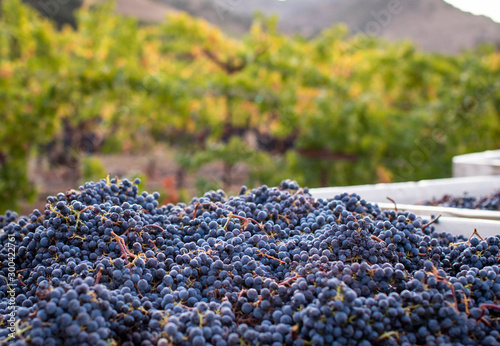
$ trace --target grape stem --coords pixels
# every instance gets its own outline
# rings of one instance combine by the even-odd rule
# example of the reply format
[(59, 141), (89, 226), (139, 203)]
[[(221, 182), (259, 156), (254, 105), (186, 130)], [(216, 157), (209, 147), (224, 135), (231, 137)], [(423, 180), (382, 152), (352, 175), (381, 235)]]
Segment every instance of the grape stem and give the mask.
[(293, 281), (299, 278), (304, 277), (305, 276), (299, 275), (295, 275), (295, 276), (288, 279), (280, 283), (279, 285), (288, 285)]
[(500, 312), (500, 305), (498, 305), (485, 303), (478, 306), (482, 309), (492, 309), (499, 310)]
[(23, 336), (24, 333), (32, 328), (32, 326), (28, 325), (28, 326), (22, 329), (20, 327), (20, 320), (17, 320), (14, 325), (15, 331), (14, 335), (9, 335), (7, 338), (0, 342), (0, 345), (4, 345), (8, 343), (9, 341), (14, 339), (18, 337), (23, 340), (26, 340)]
[(17, 274), (19, 275), (17, 275), (19, 283), (24, 287), (27, 287), (27, 285), (23, 282), (22, 277), (20, 273)]
[(161, 227), (157, 225), (152, 224), (148, 224), (148, 225), (143, 226), (143, 228), (145, 227), (149, 227), (154, 228), (163, 232), (165, 232), (165, 230)]
[(198, 202), (196, 204), (195, 202), (195, 207), (193, 213), (192, 220), (196, 219), (197, 215), (197, 212), (200, 207), (213, 207), (218, 210), (219, 206), (213, 202), (202, 203)]
[(438, 221), (438, 219), (442, 216), (440, 215), (439, 215), (427, 223), (422, 226), (421, 225), (421, 229), (422, 231), (429, 226), (434, 223)]
[(398, 210), (397, 205), (394, 199), (390, 198), (391, 197), (386, 196), (386, 199), (390, 201), (394, 204), (394, 209), (397, 213)]
[(256, 252), (262, 256), (275, 260), (282, 264), (286, 264), (287, 263), (283, 261), (278, 258), (276, 258), (272, 256), (267, 254), (260, 250), (256, 250)]
[(129, 257), (135, 259), (138, 258), (130, 252), (126, 246), (125, 242), (122, 238), (117, 235), (112, 231), (111, 230), (111, 235), (114, 237), (118, 244), (122, 253), (122, 256), (126, 261)]
[(94, 285), (98, 285), (101, 277), (102, 276), (103, 268), (101, 267), (98, 272), (96, 276), (95, 283)]

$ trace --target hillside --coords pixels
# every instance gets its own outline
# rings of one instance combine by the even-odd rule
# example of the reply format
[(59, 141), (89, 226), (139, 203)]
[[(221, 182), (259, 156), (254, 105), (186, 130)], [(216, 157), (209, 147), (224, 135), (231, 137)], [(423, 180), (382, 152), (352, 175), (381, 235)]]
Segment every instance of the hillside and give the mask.
[(260, 11), (269, 15), (276, 14), (279, 18), (279, 29), (288, 34), (299, 33), (307, 37), (313, 36), (324, 29), (341, 22), (346, 23), (352, 32), (360, 32), (381, 36), (390, 40), (408, 39), (414, 42), (423, 50), (447, 53), (454, 53), (471, 48), (482, 42), (492, 42), (500, 44), (500, 24), (484, 16), (478, 16), (464, 12), (440, 0), (401, 0), (399, 8), (389, 8), (390, 0), (374, 0), (369, 2), (365, 0), (290, 0), (286, 1), (266, 0), (236, 1), (186, 0), (157, 0), (195, 15), (202, 17), (232, 33), (239, 33), (248, 29), (253, 12)]
[[(389, 0), (295, 0), (279, 1), (273, 0), (140, 0), (116, 0), (118, 13), (138, 18), (142, 22), (157, 22), (163, 20), (169, 11), (180, 10), (205, 19), (221, 28), (230, 35), (237, 36), (247, 31), (252, 22), (253, 15), (257, 10), (267, 15), (278, 15), (280, 30), (287, 34), (300, 34), (306, 37), (311, 37), (325, 29), (339, 23), (346, 23), (352, 32), (380, 36), (390, 40), (410, 40), (423, 50), (444, 53), (455, 53), (472, 48), (483, 42), (491, 42), (500, 46), (500, 24), (484, 16), (478, 16), (464, 12), (448, 4), (442, 0), (400, 0), (399, 7), (391, 8)], [(72, 10), (80, 5), (83, 0), (66, 0), (66, 5), (50, 6), (43, 2), (32, 0), (24, 0), (58, 22), (68, 22), (74, 24)], [(105, 0), (85, 0), (87, 4)]]

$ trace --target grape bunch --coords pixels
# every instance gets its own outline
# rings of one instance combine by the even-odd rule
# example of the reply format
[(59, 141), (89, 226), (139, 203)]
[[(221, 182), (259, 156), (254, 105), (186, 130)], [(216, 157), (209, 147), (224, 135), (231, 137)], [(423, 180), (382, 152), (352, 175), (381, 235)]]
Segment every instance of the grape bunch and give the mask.
[(8, 211), (7, 211), (5, 215), (1, 215), (0, 213), (0, 230), (5, 228), (5, 227), (11, 223), (15, 222), (18, 218), (18, 214), (14, 212)]
[[(355, 194), (344, 193), (329, 199), (312, 199), (308, 190), (287, 179), (276, 187), (242, 188), (238, 196), (229, 197), (221, 190), (208, 192), (186, 204), (158, 205), (159, 193), (139, 192), (139, 182), (107, 178), (48, 198), (45, 209), (20, 218), (12, 213), (0, 218), (0, 343), (17, 346), (28, 345), (200, 345), (414, 345), (463, 344), (499, 345), (500, 341), (500, 237), (483, 238), (476, 232), (468, 239), (434, 231), (431, 221), (423, 220), (412, 213), (394, 210), (384, 211)], [(9, 270), (9, 243), (15, 243), (15, 276)]]
[(500, 211), (500, 191), (496, 191), (496, 192), (478, 197), (472, 196), (466, 193), (462, 196), (458, 197), (449, 195), (445, 195), (438, 199), (434, 199), (423, 202), (424, 205), (437, 206), (450, 207), (457, 208), (476, 209), (489, 210)]

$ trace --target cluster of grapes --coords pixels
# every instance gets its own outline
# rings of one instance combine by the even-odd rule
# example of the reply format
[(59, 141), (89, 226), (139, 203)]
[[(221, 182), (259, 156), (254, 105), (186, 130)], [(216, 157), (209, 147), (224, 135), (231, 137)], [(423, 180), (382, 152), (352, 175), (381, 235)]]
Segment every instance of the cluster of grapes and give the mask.
[[(469, 240), (434, 231), (432, 224), (408, 212), (385, 211), (353, 194), (340, 194), (329, 200), (314, 199), (294, 182), (284, 181), (276, 188), (264, 186), (251, 190), (243, 187), (239, 195), (228, 198), (222, 190), (211, 191), (187, 204), (158, 206), (158, 193), (139, 192), (137, 181), (106, 179), (48, 198), (45, 211), (36, 210), (28, 217), (15, 218), (14, 213), (1, 218), (0, 245), (0, 340), (13, 345), (55, 345), (66, 344), (91, 345), (361, 345), (465, 344), (499, 345), (500, 339), (500, 254), (498, 237), (482, 238), (476, 233)], [(16, 239), (16, 278), (8, 280), (6, 239)], [(12, 321), (11, 299), (15, 299), (15, 322)]]
[(500, 211), (500, 191), (493, 192), (494, 193), (478, 197), (472, 196), (465, 194), (460, 197), (456, 197), (449, 195), (445, 195), (439, 199), (435, 199), (423, 202), (424, 205), (438, 206), (458, 208), (475, 209), (490, 210)]
[(15, 222), (18, 218), (18, 214), (14, 212), (8, 211), (7, 211), (5, 215), (0, 215), (0, 230), (5, 228), (8, 224)]

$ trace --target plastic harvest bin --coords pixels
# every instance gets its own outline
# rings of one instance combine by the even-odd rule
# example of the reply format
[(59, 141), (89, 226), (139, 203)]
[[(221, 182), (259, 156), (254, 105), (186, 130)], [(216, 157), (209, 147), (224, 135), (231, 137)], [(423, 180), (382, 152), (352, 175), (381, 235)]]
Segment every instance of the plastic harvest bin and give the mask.
[(395, 201), (398, 209), (412, 212), (430, 221), (431, 216), (441, 215), (439, 222), (434, 224), (436, 231), (441, 232), (447, 232), (468, 237), (476, 230), (482, 237), (500, 235), (500, 211), (476, 210), (456, 208), (448, 208), (418, 205), (419, 202), (440, 198), (444, 195), (450, 195), (461, 196), (466, 192), (473, 196), (485, 195), (500, 189), (500, 176), (476, 176), (470, 177), (428, 180), (413, 182), (335, 187), (311, 189), (311, 193), (314, 198), (331, 198), (339, 194), (346, 192), (350, 194), (355, 193), (370, 202), (378, 204), (381, 209), (394, 209), (395, 205), (386, 198), (389, 197)]
[(500, 175), (500, 150), (491, 150), (493, 151), (488, 151), (457, 156), (453, 157), (452, 161), (453, 167), (453, 176), (456, 177), (494, 175)]

